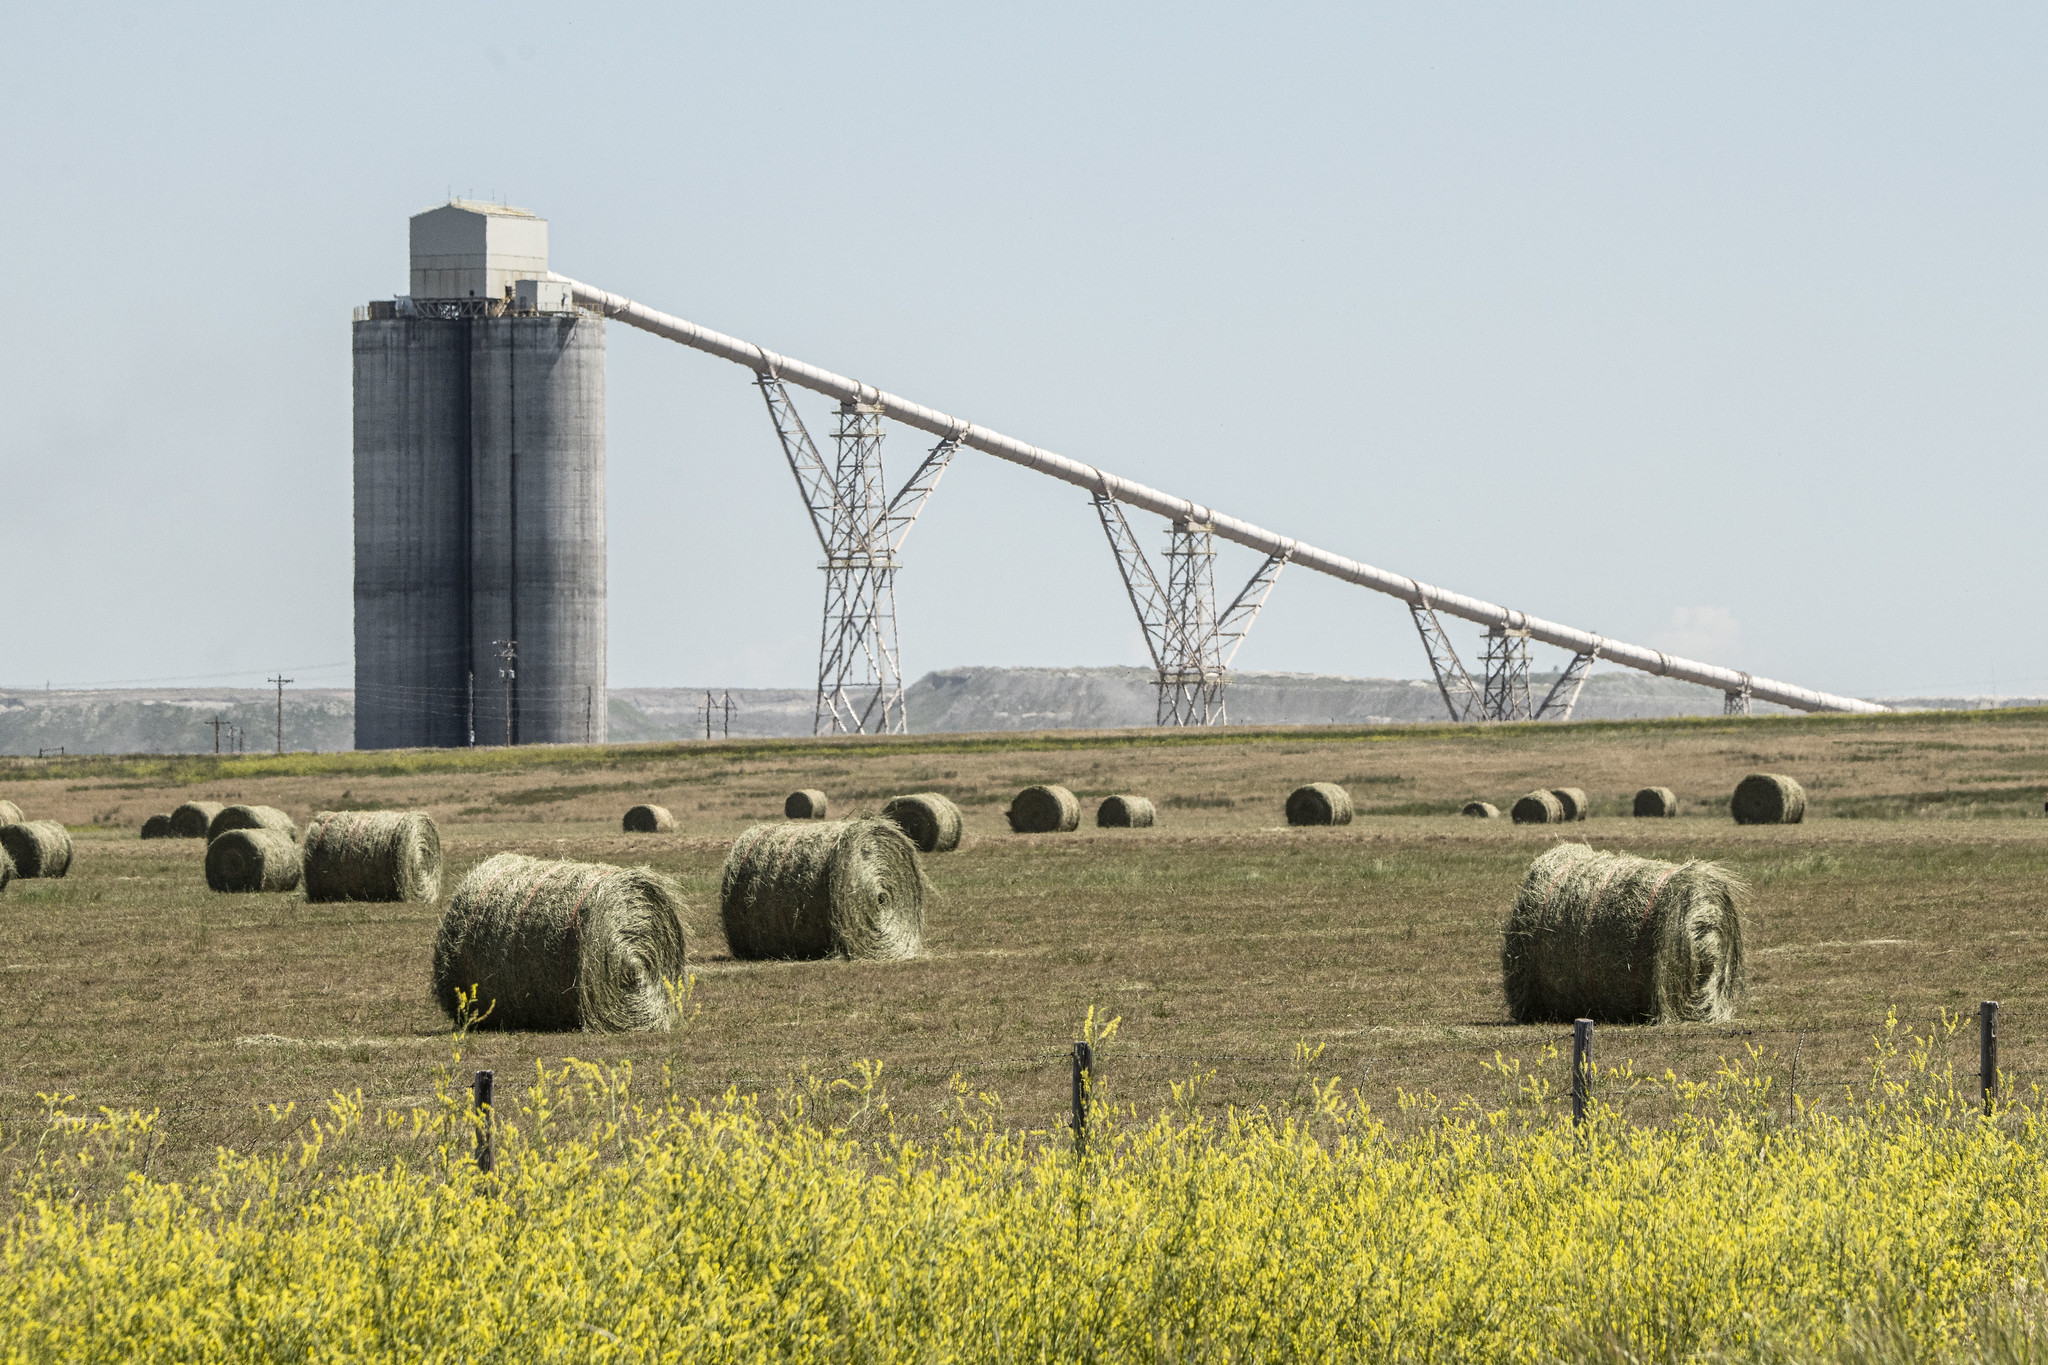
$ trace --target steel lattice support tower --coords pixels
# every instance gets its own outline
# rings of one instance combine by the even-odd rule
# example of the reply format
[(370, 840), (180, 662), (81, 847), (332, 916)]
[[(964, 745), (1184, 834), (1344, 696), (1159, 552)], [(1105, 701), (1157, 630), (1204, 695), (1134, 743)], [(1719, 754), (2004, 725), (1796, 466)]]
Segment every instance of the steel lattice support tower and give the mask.
[(1484, 659), (1484, 685), (1482, 718), (1489, 721), (1513, 721), (1533, 718), (1528, 685), (1528, 631), (1495, 626), (1487, 632)]
[(896, 553), (959, 445), (957, 437), (943, 438), (893, 498), (887, 497), (881, 458), (883, 436), (881, 407), (849, 400), (839, 405), (835, 465), (828, 471), (781, 380), (771, 369), (756, 379), (824, 552), (825, 589), (813, 733), (908, 733), (895, 604)]
[(1219, 615), (1215, 606), (1213, 533), (1210, 526), (1181, 518), (1170, 523), (1167, 583), (1162, 587), (1116, 500), (1098, 493), (1091, 498), (1112, 549), (1155, 665), (1157, 694), (1156, 725), (1218, 725), (1228, 723), (1224, 695), (1230, 663), (1262, 607), (1288, 558), (1270, 554), (1228, 607)]
[(842, 402), (834, 435), (837, 452), (834, 482), (840, 498), (841, 534), (828, 550), (814, 733), (907, 733), (899, 657), (894, 584), (896, 561), (882, 536), (885, 507), (881, 471), (882, 419), (878, 406)]
[(1171, 523), (1167, 550), (1166, 617), (1167, 658), (1159, 677), (1156, 725), (1207, 725), (1227, 723), (1223, 689), (1225, 681), (1215, 604), (1213, 538), (1209, 527), (1180, 519)]

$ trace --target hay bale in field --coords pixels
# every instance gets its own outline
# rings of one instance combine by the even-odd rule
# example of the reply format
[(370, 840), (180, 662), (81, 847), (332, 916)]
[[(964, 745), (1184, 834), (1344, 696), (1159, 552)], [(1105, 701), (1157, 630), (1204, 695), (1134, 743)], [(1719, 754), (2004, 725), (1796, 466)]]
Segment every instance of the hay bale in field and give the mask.
[(1587, 817), (1589, 805), (1586, 793), (1581, 789), (1570, 787), (1550, 789), (1551, 793), (1558, 799), (1562, 810), (1561, 819), (1565, 822), (1583, 822)]
[(676, 882), (649, 869), (540, 859), (503, 852), (474, 867), (458, 884), (437, 932), (432, 959), (432, 989), (451, 1020), (458, 1016), (457, 992), (475, 988), (487, 1028), (605, 1032), (668, 1030), (676, 1020), (669, 984), (684, 977), (687, 946), (682, 897)]
[(1562, 803), (1553, 791), (1540, 790), (1530, 792), (1517, 800), (1511, 808), (1511, 818), (1515, 824), (1540, 824), (1561, 823), (1564, 818)]
[(1072, 832), (1078, 829), (1080, 818), (1080, 802), (1069, 789), (1058, 785), (1034, 785), (1020, 791), (1004, 814), (1013, 832), (1032, 833)]
[(808, 826), (785, 823), (753, 826), (739, 837), (726, 860), (721, 890), (721, 915), (728, 944), (735, 957), (746, 959), (843, 957), (854, 959), (901, 959), (921, 951), (923, 903), (928, 888), (915, 845), (895, 823), (874, 816)]
[(1290, 825), (1303, 826), (1347, 825), (1352, 822), (1354, 810), (1351, 798), (1346, 788), (1333, 783), (1318, 782), (1296, 788), (1287, 799), (1285, 807), (1286, 820)]
[(1678, 864), (1594, 850), (1584, 844), (1560, 843), (1532, 862), (1505, 928), (1502, 961), (1504, 994), (1515, 1022), (1566, 1021), (1582, 1017), (1613, 1022), (1725, 1022), (1733, 1017), (1744, 987), (1743, 883), (1720, 866), (1703, 860)]
[(669, 833), (675, 831), (676, 825), (673, 815), (666, 807), (649, 804), (632, 806), (623, 816), (622, 826), (625, 833)]
[(171, 828), (171, 837), (207, 839), (212, 820), (224, 809), (222, 803), (198, 801), (182, 803), (170, 814)]
[(895, 823), (922, 853), (939, 853), (957, 850), (963, 834), (963, 816), (957, 805), (941, 793), (926, 792), (894, 797), (882, 806), (881, 816)]
[(11, 857), (6, 851), (4, 847), (0, 847), (0, 891), (4, 891), (7, 885), (15, 877), (15, 870)]
[(299, 848), (291, 836), (283, 830), (264, 827), (243, 827), (226, 830), (208, 842), (205, 859), (205, 873), (208, 886), (216, 892), (285, 892), (295, 890), (301, 881), (302, 861)]
[(1664, 818), (1675, 817), (1678, 812), (1678, 799), (1671, 789), (1664, 787), (1645, 787), (1636, 793), (1633, 804), (1633, 816), (1648, 818)]
[(0, 825), (19, 823), (23, 821), (25, 817), (20, 807), (10, 800), (0, 800)]
[(816, 789), (800, 789), (787, 796), (785, 803), (785, 818), (792, 820), (824, 820), (828, 818), (828, 800), (825, 793)]
[(1129, 795), (1111, 795), (1099, 805), (1096, 817), (1097, 827), (1132, 828), (1150, 828), (1156, 823), (1156, 809), (1153, 802), (1141, 796)]
[(434, 820), (422, 812), (326, 812), (315, 814), (306, 830), (303, 848), (303, 880), (308, 901), (431, 901), (438, 898), (442, 873), (441, 843)]
[(1487, 819), (1494, 819), (1500, 817), (1500, 812), (1497, 807), (1490, 803), (1482, 801), (1473, 801), (1467, 803), (1462, 809), (1461, 814), (1468, 817)]
[(1751, 774), (1740, 781), (1731, 798), (1730, 809), (1737, 824), (1794, 824), (1802, 822), (1806, 807), (1806, 795), (1801, 784), (1789, 776), (1770, 774)]
[(145, 840), (158, 839), (174, 837), (171, 818), (168, 814), (155, 814), (147, 817), (141, 828), (140, 837)]
[(11, 859), (17, 876), (21, 878), (60, 878), (66, 875), (73, 859), (73, 844), (63, 824), (51, 821), (26, 821), (0, 826), (0, 845)]
[(209, 843), (228, 831), (240, 829), (265, 829), (285, 834), (289, 839), (296, 841), (299, 833), (297, 825), (285, 812), (269, 806), (247, 805), (231, 805), (224, 808), (211, 819), (207, 833)]

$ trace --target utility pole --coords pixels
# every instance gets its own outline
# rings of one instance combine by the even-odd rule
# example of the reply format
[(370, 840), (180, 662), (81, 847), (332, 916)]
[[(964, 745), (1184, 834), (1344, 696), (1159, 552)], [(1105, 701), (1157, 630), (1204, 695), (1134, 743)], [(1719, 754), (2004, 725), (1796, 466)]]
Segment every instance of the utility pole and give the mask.
[(267, 680), (275, 684), (277, 688), (276, 735), (276, 754), (282, 756), (282, 690), (283, 686), (296, 680), (284, 677), (280, 675)]
[(724, 737), (730, 739), (730, 720), (736, 707), (731, 697), (729, 690), (724, 693), (723, 706), (724, 719), (723, 728)]
[(516, 640), (497, 640), (492, 643), (498, 650), (498, 656), (501, 662), (500, 674), (503, 682), (505, 718), (505, 743), (508, 748), (514, 743), (513, 710), (513, 683), (516, 676)]
[(214, 732), (214, 752), (217, 757), (221, 752), (221, 737), (220, 732), (223, 726), (227, 725), (232, 729), (231, 723), (225, 721), (220, 714), (216, 712), (216, 716), (206, 723), (212, 727)]
[(711, 693), (707, 690), (705, 694), (702, 710), (704, 718), (705, 732), (705, 738), (708, 742), (712, 737), (712, 724), (711, 719), (714, 708), (714, 701)]
[(594, 686), (586, 684), (586, 744), (591, 743), (592, 733), (592, 713)]

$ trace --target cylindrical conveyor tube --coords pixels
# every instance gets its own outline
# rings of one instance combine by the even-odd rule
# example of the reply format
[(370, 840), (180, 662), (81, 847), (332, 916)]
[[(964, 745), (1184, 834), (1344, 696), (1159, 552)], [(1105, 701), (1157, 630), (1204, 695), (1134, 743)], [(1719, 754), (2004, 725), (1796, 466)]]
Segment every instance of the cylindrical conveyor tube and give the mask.
[(1207, 524), (1224, 539), (1355, 584), (1487, 626), (1527, 630), (1535, 640), (1576, 653), (1596, 653), (1601, 660), (1730, 692), (1746, 689), (1754, 699), (1806, 711), (1884, 713), (1891, 709), (1868, 701), (1816, 691), (1616, 641), (1433, 586), (1324, 551), (1200, 505), (1121, 478), (812, 365), (797, 361), (552, 272), (549, 278), (569, 286), (578, 302), (624, 323), (831, 397), (879, 406), (887, 417), (937, 436), (951, 436), (961, 444), (1168, 518)]

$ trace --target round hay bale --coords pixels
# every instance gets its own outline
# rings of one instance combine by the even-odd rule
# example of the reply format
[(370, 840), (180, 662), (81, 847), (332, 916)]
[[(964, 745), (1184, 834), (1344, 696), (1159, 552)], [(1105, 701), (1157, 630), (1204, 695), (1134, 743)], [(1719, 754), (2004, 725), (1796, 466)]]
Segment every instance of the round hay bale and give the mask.
[(208, 842), (205, 859), (205, 873), (208, 886), (216, 892), (288, 892), (299, 887), (302, 869), (301, 852), (291, 836), (282, 830), (263, 827), (241, 827), (227, 830)]
[(50, 821), (27, 821), (0, 826), (0, 844), (12, 861), (16, 876), (23, 878), (60, 878), (66, 875), (72, 861), (73, 849), (71, 838), (62, 824)]
[(305, 832), (302, 875), (308, 901), (432, 901), (438, 898), (442, 873), (442, 857), (437, 825), (423, 812), (327, 812), (315, 814)]
[(1515, 824), (1542, 824), (1561, 823), (1564, 818), (1562, 803), (1554, 792), (1546, 790), (1531, 791), (1517, 800), (1511, 808), (1511, 818)]
[(926, 792), (894, 797), (882, 806), (882, 817), (895, 823), (922, 853), (941, 853), (957, 850), (963, 834), (963, 816), (957, 805), (941, 793)]
[(140, 837), (145, 840), (158, 839), (174, 837), (171, 818), (168, 814), (155, 814), (148, 817), (142, 825)]
[(24, 815), (20, 807), (10, 800), (0, 800), (0, 825), (19, 823), (24, 820)]
[(1064, 833), (1078, 830), (1080, 818), (1080, 802), (1069, 789), (1058, 785), (1034, 785), (1020, 791), (1004, 814), (1012, 830), (1018, 833)]
[(681, 891), (673, 880), (649, 869), (542, 859), (502, 852), (472, 869), (457, 886), (437, 932), (432, 959), (432, 989), (450, 1019), (458, 1018), (457, 991), (477, 990), (476, 1010), (488, 1010), (483, 1027), (521, 1030), (664, 1031), (676, 1022), (669, 984), (683, 979), (687, 947)]
[(1737, 824), (1794, 824), (1802, 822), (1806, 807), (1806, 795), (1801, 784), (1789, 776), (1770, 774), (1751, 774), (1740, 781), (1731, 798), (1730, 809)]
[(1338, 784), (1318, 782), (1299, 787), (1289, 795), (1284, 809), (1289, 825), (1306, 826), (1348, 825), (1353, 819), (1353, 803), (1347, 790)]
[(1132, 828), (1150, 828), (1156, 823), (1156, 809), (1153, 802), (1141, 796), (1129, 795), (1111, 795), (1099, 805), (1096, 817), (1097, 827)]
[(1587, 818), (1589, 803), (1584, 789), (1566, 787), (1549, 789), (1560, 803), (1562, 813), (1561, 817), (1564, 822), (1583, 822)]
[(721, 890), (721, 915), (728, 944), (735, 957), (746, 959), (846, 957), (852, 959), (902, 959), (921, 952), (923, 904), (928, 887), (914, 844), (895, 823), (874, 816), (808, 826), (785, 823), (753, 826), (739, 837), (726, 860)]
[(1664, 787), (1646, 787), (1636, 793), (1633, 804), (1634, 817), (1657, 818), (1675, 817), (1678, 812), (1678, 799), (1671, 789)]
[(207, 837), (212, 820), (225, 808), (222, 804), (215, 802), (192, 801), (181, 804), (170, 815), (172, 837), (203, 839)]
[(296, 841), (299, 833), (297, 825), (284, 811), (268, 806), (246, 805), (231, 805), (224, 808), (211, 819), (206, 837), (211, 842), (230, 830), (245, 829), (264, 829), (284, 833), (289, 839)]
[(673, 833), (676, 827), (674, 817), (666, 807), (649, 804), (632, 806), (624, 815), (622, 823), (623, 831), (627, 833)]
[(0, 847), (0, 891), (4, 891), (7, 885), (15, 877), (15, 870), (11, 857), (7, 852), (4, 847)]
[(1482, 801), (1473, 801), (1467, 803), (1462, 809), (1461, 813), (1468, 817), (1487, 819), (1498, 819), (1501, 813), (1497, 807), (1490, 803)]
[(785, 818), (792, 820), (824, 820), (828, 818), (828, 800), (825, 793), (816, 789), (798, 789), (786, 798), (784, 810)]
[(1612, 1022), (1724, 1022), (1733, 1018), (1744, 988), (1743, 912), (1748, 888), (1725, 869), (1704, 860), (1678, 864), (1594, 850), (1584, 844), (1560, 843), (1533, 861), (1506, 925), (1502, 955), (1503, 987), (1511, 1016), (1519, 1023), (1587, 1018)]

